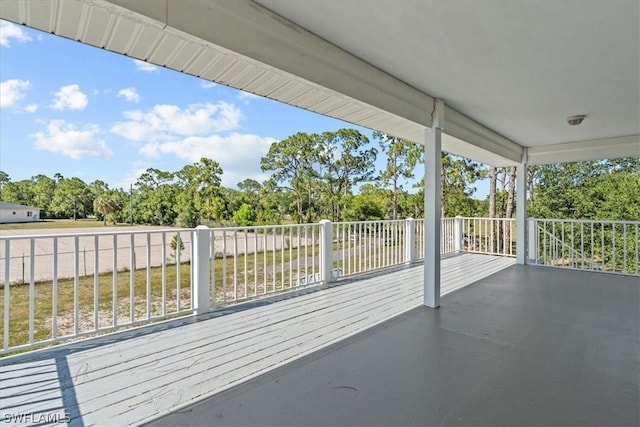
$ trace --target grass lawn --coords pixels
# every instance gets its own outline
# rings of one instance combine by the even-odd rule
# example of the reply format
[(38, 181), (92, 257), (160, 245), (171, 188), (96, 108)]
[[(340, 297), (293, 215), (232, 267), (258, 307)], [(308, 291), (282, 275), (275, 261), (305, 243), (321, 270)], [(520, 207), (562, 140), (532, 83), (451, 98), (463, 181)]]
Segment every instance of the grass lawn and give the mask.
[[(18, 223), (0, 224), (0, 230), (17, 230), (40, 229), (78, 228), (97, 228), (104, 227), (104, 222), (93, 219), (80, 219), (75, 221), (71, 219), (48, 219), (43, 221), (24, 223)], [(129, 224), (125, 223), (116, 224), (116, 226), (129, 227)], [(114, 226), (112, 223), (108, 223), (109, 226)]]

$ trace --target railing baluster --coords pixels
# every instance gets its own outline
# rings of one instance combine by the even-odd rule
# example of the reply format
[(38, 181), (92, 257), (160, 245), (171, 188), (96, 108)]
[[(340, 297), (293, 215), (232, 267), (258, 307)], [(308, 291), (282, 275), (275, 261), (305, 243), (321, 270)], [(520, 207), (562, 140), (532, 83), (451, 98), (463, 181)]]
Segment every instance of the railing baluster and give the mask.
[(79, 331), (79, 237), (76, 235), (74, 238), (74, 303), (73, 301), (74, 313), (73, 317), (74, 319), (74, 335), (77, 335)]
[(99, 236), (95, 234), (94, 239), (94, 320), (94, 330), (98, 331), (99, 327)]
[[(312, 251), (312, 272), (314, 280), (315, 282), (316, 278), (316, 242), (316, 225), (312, 225), (314, 226), (311, 226), (311, 230), (312, 236), (311, 241), (312, 247), (311, 245)], [(306, 233), (305, 234), (305, 247), (307, 247), (309, 242)]]
[[(304, 235), (305, 241), (304, 239), (305, 244), (304, 249), (304, 274), (306, 279), (304, 279), (308, 282), (308, 252), (308, 246), (307, 231), (307, 227), (305, 224), (304, 229)], [(315, 276), (314, 274), (312, 281), (313, 282), (315, 282)]]
[(280, 289), (283, 290), (285, 289), (285, 236), (285, 232), (284, 227), (280, 227), (280, 241), (281, 249), (280, 253), (281, 255), (281, 284)]
[(263, 233), (263, 294), (267, 294), (267, 238), (267, 229), (266, 227), (262, 229)]
[(29, 344), (33, 344), (34, 340), (35, 318), (35, 260), (35, 238), (29, 239), (30, 243), (30, 256), (29, 269), (30, 273), (29, 286)]
[[(294, 284), (293, 273), (293, 227), (289, 226), (288, 232), (289, 260), (288, 258), (289, 272), (289, 287), (291, 288), (298, 285)], [(296, 226), (297, 233), (299, 234), (299, 226)]]
[(612, 271), (615, 272), (617, 271), (616, 254), (616, 237), (615, 239), (616, 224), (612, 222)]
[(594, 263), (595, 259), (595, 255), (594, 234), (594, 224), (595, 223), (591, 222), (590, 227), (591, 240), (590, 259), (590, 269), (593, 270), (595, 269)]
[[(58, 339), (58, 317), (57, 313), (58, 305), (58, 237), (53, 237), (53, 272), (52, 295), (52, 339)], [(8, 290), (8, 281), (5, 287), (5, 292), (9, 291)]]
[(222, 273), (223, 303), (227, 303), (227, 236), (226, 231), (224, 228), (222, 231)]
[(623, 267), (622, 271), (628, 273), (627, 260), (627, 231), (626, 222), (623, 226)]
[(272, 234), (272, 292), (275, 293), (277, 285), (277, 269), (276, 250), (277, 246), (276, 241), (276, 228), (272, 226), (271, 230)]
[[(10, 246), (11, 240), (7, 239), (5, 242), (5, 261), (4, 288), (3, 327), (4, 325), (3, 336), (3, 350), (6, 351), (10, 345), (9, 337), (10, 325), (9, 309), (10, 311), (10, 266)], [(57, 262), (53, 264), (57, 266)]]
[(238, 282), (237, 273), (238, 267), (237, 263), (238, 259), (237, 242), (237, 230), (233, 230), (233, 279), (234, 297), (234, 301), (238, 301)]
[(152, 283), (151, 274), (151, 233), (146, 233), (146, 302), (145, 306), (146, 312), (146, 319), (151, 319), (151, 297), (152, 299), (151, 290), (151, 281)]
[(584, 269), (585, 258), (584, 255), (584, 223), (581, 222), (580, 225), (580, 230), (581, 250), (581, 268)]
[(130, 291), (129, 295), (130, 299), (130, 321), (132, 324), (135, 320), (135, 271), (136, 267), (135, 256), (135, 235), (132, 233), (130, 236)]
[(601, 262), (602, 266), (601, 270), (606, 272), (606, 262), (605, 241), (605, 226), (604, 222), (601, 222)]
[(166, 272), (166, 233), (162, 231), (161, 236), (161, 259), (162, 257), (161, 266), (161, 285), (162, 287), (161, 294), (162, 302), (161, 300), (162, 308), (161, 310), (164, 317), (167, 313), (167, 302), (166, 297), (167, 293)]
[(258, 240), (257, 229), (253, 231), (253, 238), (254, 246), (253, 251), (254, 257), (254, 290), (253, 295), (254, 297), (258, 295), (258, 246), (257, 244)]
[(112, 304), (113, 326), (117, 328), (118, 322), (118, 301), (119, 303), (118, 294), (118, 271), (117, 260), (118, 246), (117, 248), (118, 235), (114, 233), (113, 238), (113, 247), (112, 270)]

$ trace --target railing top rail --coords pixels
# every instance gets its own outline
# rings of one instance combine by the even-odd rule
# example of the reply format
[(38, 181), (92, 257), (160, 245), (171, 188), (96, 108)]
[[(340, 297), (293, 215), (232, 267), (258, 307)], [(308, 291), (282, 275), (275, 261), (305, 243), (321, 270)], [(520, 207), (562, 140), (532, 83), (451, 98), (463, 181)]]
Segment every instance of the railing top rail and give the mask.
[(508, 220), (511, 221), (515, 221), (516, 218), (510, 218), (496, 217), (492, 218), (486, 217), (451, 217), (446, 219), (451, 219), (460, 218), (464, 220), (487, 220), (504, 221)]
[(287, 224), (265, 225), (244, 226), (224, 227), (209, 228), (210, 231), (235, 231), (258, 230), (266, 230), (277, 229), (296, 228), (313, 227), (317, 227), (320, 225), (317, 223), (306, 223), (302, 224)]
[(36, 238), (60, 238), (83, 237), (106, 236), (121, 235), (142, 234), (142, 235), (152, 233), (167, 233), (190, 232), (195, 230), (191, 228), (169, 228), (165, 229), (156, 229), (140, 230), (118, 231), (91, 232), (69, 233), (47, 234), (23, 235), (0, 235), (0, 241), (7, 240), (20, 240)]
[(545, 222), (568, 223), (577, 223), (600, 224), (615, 224), (640, 225), (640, 221), (624, 220), (604, 220), (576, 219), (562, 219), (554, 218), (550, 219), (542, 218), (527, 218), (530, 220), (538, 222)]
[(379, 220), (357, 221), (349, 221), (333, 222), (334, 225), (343, 225), (364, 224), (369, 224), (390, 223), (398, 223), (405, 222), (408, 220), (406, 219), (398, 219), (394, 220)]

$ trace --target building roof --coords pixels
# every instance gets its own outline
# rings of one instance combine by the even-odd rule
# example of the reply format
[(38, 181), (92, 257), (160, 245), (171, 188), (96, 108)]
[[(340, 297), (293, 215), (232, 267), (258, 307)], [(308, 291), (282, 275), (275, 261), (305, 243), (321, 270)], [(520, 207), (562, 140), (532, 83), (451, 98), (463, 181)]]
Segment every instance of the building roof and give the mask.
[(23, 209), (40, 210), (40, 208), (39, 207), (29, 206), (11, 203), (3, 201), (0, 201), (0, 209)]

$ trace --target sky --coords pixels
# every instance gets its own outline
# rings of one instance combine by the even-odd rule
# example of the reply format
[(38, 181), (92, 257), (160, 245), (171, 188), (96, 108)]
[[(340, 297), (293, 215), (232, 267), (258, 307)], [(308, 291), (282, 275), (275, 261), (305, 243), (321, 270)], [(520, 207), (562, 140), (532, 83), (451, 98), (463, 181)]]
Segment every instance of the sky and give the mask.
[[(76, 42), (0, 20), (0, 169), (16, 181), (42, 174), (52, 177), (56, 172), (66, 177), (78, 177), (88, 183), (100, 179), (114, 188), (128, 188), (142, 172), (151, 167), (174, 172), (204, 156), (217, 161), (223, 169), (222, 184), (232, 188), (247, 177), (263, 182), (269, 176), (260, 170), (260, 158), (266, 155), (272, 143), (299, 132), (314, 133), (349, 127), (357, 129), (371, 139), (370, 130), (231, 88)], [(479, 183), (475, 198), (486, 198), (486, 183)], [(380, 152), (377, 162), (378, 171), (383, 168), (386, 157)], [(416, 167), (416, 176), (420, 179), (424, 169)], [(409, 181), (404, 188), (414, 192)]]

